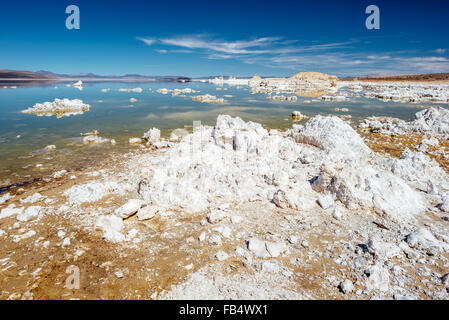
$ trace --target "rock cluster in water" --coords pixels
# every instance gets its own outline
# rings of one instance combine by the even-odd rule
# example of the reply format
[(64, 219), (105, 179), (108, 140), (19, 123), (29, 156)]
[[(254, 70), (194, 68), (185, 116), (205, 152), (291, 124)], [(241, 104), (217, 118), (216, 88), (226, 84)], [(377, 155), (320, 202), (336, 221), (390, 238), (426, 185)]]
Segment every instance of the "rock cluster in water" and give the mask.
[(71, 100), (66, 98), (61, 100), (56, 98), (53, 102), (36, 103), (33, 107), (20, 111), (23, 113), (30, 114), (34, 114), (40, 116), (49, 116), (56, 115), (58, 118), (63, 116), (76, 115), (81, 114), (90, 109), (90, 105), (82, 103), (82, 100), (76, 99)]

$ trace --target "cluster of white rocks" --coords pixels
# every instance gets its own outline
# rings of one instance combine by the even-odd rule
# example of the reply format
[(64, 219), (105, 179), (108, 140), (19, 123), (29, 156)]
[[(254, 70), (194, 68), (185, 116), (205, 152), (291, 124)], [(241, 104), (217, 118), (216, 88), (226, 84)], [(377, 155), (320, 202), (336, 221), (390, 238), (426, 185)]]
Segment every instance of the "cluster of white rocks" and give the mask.
[(163, 145), (159, 145), (161, 136), (161, 134), (160, 130), (156, 128), (153, 128), (144, 133), (144, 134), (142, 138), (130, 138), (129, 141), (130, 144), (140, 144), (144, 142), (145, 142), (149, 145), (152, 145), (161, 146)]
[(118, 89), (118, 91), (123, 92), (128, 92), (141, 93), (143, 91), (142, 88), (138, 87), (139, 88), (122, 88)]
[(356, 92), (364, 91), (363, 96), (369, 98), (375, 98), (384, 101), (409, 102), (412, 103), (428, 102), (439, 103), (449, 103), (449, 85), (441, 83), (428, 83), (391, 81), (387, 82), (361, 82), (357, 81), (353, 82), (345, 82), (341, 81), (339, 85), (343, 87), (347, 86), (349, 90)]
[(294, 93), (298, 91), (303, 92), (322, 90), (328, 92), (336, 92), (336, 89), (338, 81), (337, 77), (315, 72), (303, 72), (288, 78), (265, 78), (263, 79), (256, 75), (248, 81), (248, 84), (251, 88), (251, 93), (264, 93), (269, 94), (274, 92), (277, 93)]
[(49, 116), (56, 115), (58, 118), (64, 116), (75, 115), (82, 114), (90, 109), (90, 105), (82, 103), (82, 100), (76, 99), (71, 100), (66, 98), (61, 100), (56, 98), (53, 102), (36, 103), (33, 107), (21, 111), (22, 113), (29, 114), (34, 114), (40, 116)]
[(432, 135), (444, 138), (449, 138), (449, 110), (442, 107), (432, 107), (430, 108), (421, 110), (414, 115), (414, 119), (408, 122), (400, 119), (387, 117), (370, 117), (362, 121), (359, 125), (360, 128), (368, 129), (372, 132), (391, 135), (401, 135), (409, 133), (431, 134)]
[(266, 97), (268, 98), (267, 99), (275, 100), (280, 101), (297, 101), (297, 96), (293, 96), (275, 95), (270, 95)]
[(190, 88), (178, 89), (171, 89), (161, 88), (156, 91), (159, 93), (165, 94), (172, 93), (175, 97), (175, 95), (184, 94), (189, 94), (199, 92)]
[(326, 101), (345, 101), (348, 99), (344, 96), (340, 96), (328, 95), (323, 95), (321, 98), (321, 100)]
[(198, 101), (204, 103), (224, 103), (227, 101), (223, 98), (217, 98), (217, 97), (213, 95), (205, 94), (205, 95), (192, 96), (192, 101)]
[[(141, 198), (162, 210), (176, 209), (188, 212), (199, 212), (215, 206), (233, 201), (271, 201), (281, 208), (291, 208), (299, 210), (316, 210), (320, 197), (329, 196), (326, 207), (332, 207), (334, 201), (338, 201), (349, 209), (369, 209), (399, 221), (410, 221), (425, 210), (428, 205), (424, 196), (400, 176), (394, 174), (396, 166), (393, 162), (385, 162), (365, 145), (362, 138), (347, 124), (337, 117), (314, 117), (303, 126), (296, 125), (289, 131), (282, 133), (275, 131), (269, 132), (259, 124), (223, 115), (218, 117), (216, 127), (202, 127), (196, 132), (183, 138), (181, 142), (171, 149), (163, 156), (150, 159), (152, 169), (139, 182), (139, 190)], [(424, 166), (435, 165), (423, 155)], [(443, 183), (440, 193), (447, 189)]]

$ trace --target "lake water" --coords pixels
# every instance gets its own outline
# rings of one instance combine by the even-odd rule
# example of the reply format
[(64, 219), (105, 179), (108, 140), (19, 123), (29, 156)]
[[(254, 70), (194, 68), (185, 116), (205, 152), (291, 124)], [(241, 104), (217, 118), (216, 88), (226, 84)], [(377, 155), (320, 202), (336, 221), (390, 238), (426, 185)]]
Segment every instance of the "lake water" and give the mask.
[[(351, 114), (354, 125), (362, 118), (373, 115), (382, 115), (396, 117), (408, 120), (418, 111), (415, 104), (386, 102), (360, 97), (349, 97), (349, 101), (341, 102), (324, 102), (304, 103), (308, 98), (299, 97), (296, 102), (266, 100), (266, 94), (249, 94), (249, 87), (244, 86), (240, 88), (227, 86), (219, 87), (213, 84), (197, 82), (185, 83), (167, 83), (159, 82), (149, 83), (85, 82), (82, 91), (60, 82), (51, 84), (13, 88), (0, 89), (0, 187), (13, 183), (24, 181), (58, 170), (86, 166), (97, 159), (102, 159), (108, 152), (123, 152), (135, 147), (129, 146), (128, 139), (132, 137), (141, 137), (145, 131), (153, 127), (161, 129), (163, 136), (168, 136), (173, 129), (184, 128), (191, 130), (192, 122), (198, 120), (207, 125), (213, 125), (218, 114), (227, 114), (262, 123), (265, 127), (283, 129), (291, 127), (291, 111), (298, 110), (308, 116), (332, 114), (336, 115)], [(80, 99), (91, 106), (90, 110), (83, 114), (60, 118), (21, 114), (21, 110), (31, 107), (36, 103), (54, 100), (56, 98)], [(114, 138), (118, 143), (113, 146), (107, 143), (102, 145), (82, 145), (79, 133), (91, 132), (98, 129), (101, 137)], [(166, 95), (156, 92), (158, 88), (181, 89), (188, 87), (199, 92), (185, 97)], [(190, 96), (208, 94), (226, 98), (227, 102), (223, 104), (212, 104), (192, 101)], [(119, 92), (118, 88), (135, 88), (142, 87), (143, 93)], [(56, 145), (57, 149), (50, 152), (42, 152), (46, 145)], [(333, 111), (336, 107), (349, 109), (348, 113)], [(129, 98), (136, 98), (136, 102), (130, 103)], [(108, 93), (101, 89), (111, 89)]]

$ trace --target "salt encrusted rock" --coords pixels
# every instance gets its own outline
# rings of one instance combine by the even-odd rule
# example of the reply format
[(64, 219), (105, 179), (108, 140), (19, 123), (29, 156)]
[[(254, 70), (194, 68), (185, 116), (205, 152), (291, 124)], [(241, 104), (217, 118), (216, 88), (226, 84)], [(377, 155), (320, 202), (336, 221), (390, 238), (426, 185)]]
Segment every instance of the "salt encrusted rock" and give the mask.
[(344, 96), (335, 96), (325, 95), (321, 97), (321, 100), (326, 101), (345, 101), (348, 99)]
[(244, 219), (240, 216), (234, 215), (232, 216), (231, 217), (231, 222), (234, 224), (238, 224), (242, 222), (243, 220)]
[(90, 105), (82, 103), (82, 100), (76, 99), (71, 100), (67, 99), (56, 99), (52, 102), (45, 102), (41, 104), (39, 102), (32, 107), (22, 111), (22, 113), (31, 114), (35, 114), (39, 116), (47, 116), (56, 115), (59, 117), (67, 115), (81, 114), (90, 109)]
[(278, 263), (275, 261), (264, 261), (262, 264), (262, 271), (270, 273), (277, 273), (280, 271), (280, 267)]
[(23, 203), (30, 203), (30, 204), (44, 200), (46, 197), (43, 196), (39, 193), (37, 192), (32, 195), (24, 199), (20, 199), (20, 202)]
[(449, 134), (449, 110), (441, 107), (433, 107), (419, 111), (415, 115), (413, 121), (407, 122), (406, 121), (394, 118), (382, 117), (372, 117), (364, 120), (358, 127), (370, 129), (373, 132), (378, 132), (384, 134), (394, 135), (412, 133), (421, 133), (435, 135), (439, 135), (447, 138)]
[(342, 281), (339, 285), (340, 290), (344, 293), (350, 293), (354, 290), (354, 286), (351, 280), (345, 279), (347, 280)]
[(320, 195), (318, 198), (318, 202), (320, 206), (324, 209), (327, 209), (333, 206), (334, 204), (333, 196), (330, 194), (326, 194), (324, 195)]
[(0, 196), (0, 205), (4, 203), (10, 199), (13, 198), (9, 193), (5, 193), (4, 195)]
[(432, 108), (422, 110), (415, 114), (415, 118), (411, 125), (415, 131), (426, 132), (431, 132), (439, 134), (449, 134), (449, 110), (442, 107), (430, 107)]
[(277, 257), (288, 249), (285, 243), (279, 242), (281, 243), (265, 242), (266, 249), (271, 257), (275, 258), (276, 257)]
[(161, 133), (160, 130), (156, 128), (152, 128), (143, 135), (143, 139), (147, 141), (147, 143), (153, 144), (159, 141)]
[(440, 204), (439, 205), (439, 209), (445, 212), (448, 212), (449, 214), (449, 193), (447, 193), (443, 195), (442, 199), (442, 203)]
[(17, 216), (17, 220), (22, 221), (28, 221), (34, 218), (39, 216), (39, 215), (43, 210), (43, 208), (39, 206), (30, 206), (24, 211), (18, 213)]
[(129, 140), (129, 144), (140, 144), (142, 143), (142, 139), (140, 138), (130, 138)]
[(309, 210), (315, 207), (316, 197), (316, 193), (312, 189), (309, 182), (304, 181), (296, 184), (291, 188), (284, 190), (279, 190), (274, 194), (273, 201), (279, 208), (288, 208), (300, 210)]
[(113, 215), (109, 215), (107, 216), (101, 216), (96, 220), (95, 226), (103, 231), (103, 238), (109, 241), (114, 242), (120, 242), (125, 240), (125, 236), (121, 232), (124, 227), (123, 219)]
[(256, 257), (264, 258), (273, 257), (273, 258), (277, 257), (281, 254), (287, 250), (287, 245), (284, 243), (278, 243), (263, 241), (256, 238), (251, 238), (246, 241), (248, 250), (254, 253)]
[(382, 261), (401, 255), (402, 251), (401, 250), (397, 245), (393, 243), (385, 242), (377, 238), (373, 237), (368, 240), (367, 245), (369, 252), (374, 255), (377, 260), (381, 260)]
[[(428, 206), (422, 195), (393, 172), (391, 163), (384, 163), (382, 159), (370, 151), (356, 131), (337, 117), (324, 117), (318, 116), (310, 120), (303, 126), (294, 126), (285, 134), (270, 134), (261, 125), (220, 114), (214, 127), (201, 126), (195, 129), (193, 133), (186, 136), (159, 158), (151, 159), (151, 169), (140, 181), (139, 194), (144, 200), (161, 210), (180, 210), (184, 212), (198, 213), (215, 208), (221, 203), (253, 201), (271, 201), (280, 208), (302, 210), (311, 210), (317, 207), (318, 196), (330, 195), (349, 209), (368, 209), (390, 217), (399, 222), (410, 222)], [(445, 190), (442, 186), (436, 185), (437, 189)], [(434, 179), (440, 179), (436, 174)]]
[(259, 257), (264, 258), (269, 257), (269, 254), (267, 250), (265, 245), (265, 241), (260, 240), (256, 238), (249, 238), (251, 239), (247, 240), (247, 247), (249, 251), (253, 252), (256, 257)]
[(58, 179), (63, 177), (67, 172), (67, 170), (63, 170), (65, 169), (58, 171), (53, 174), (52, 176), (54, 179)]
[(114, 144), (117, 142), (113, 139), (110, 139), (97, 136), (93, 135), (90, 135), (83, 137), (82, 142), (85, 144), (96, 144), (109, 143)]
[[(447, 183), (449, 180), (449, 175), (439, 166), (437, 162), (421, 152), (413, 152), (406, 148), (402, 153), (400, 159), (392, 158), (386, 159), (378, 163), (380, 167), (387, 170), (400, 177), (406, 181), (412, 183), (417, 189), (426, 190), (429, 183), (436, 184), (435, 187), (445, 189), (449, 187)], [(445, 182), (446, 186), (444, 186), (438, 181)]]
[(213, 231), (215, 231), (221, 234), (223, 237), (228, 238), (230, 237), (232, 232), (230, 228), (226, 226), (219, 226), (214, 228), (213, 227)]
[(378, 290), (382, 292), (388, 291), (390, 286), (390, 276), (389, 271), (382, 267), (381, 263), (377, 263), (366, 270), (365, 271), (365, 275), (369, 278), (365, 281), (366, 289), (370, 291), (373, 290)]
[(221, 237), (215, 234), (213, 234), (209, 239), (208, 243), (212, 245), (221, 245), (222, 242)]
[(219, 261), (223, 261), (229, 258), (229, 255), (223, 251), (222, 250), (218, 251), (215, 255), (215, 258)]
[(420, 214), (425, 209), (425, 203), (421, 195), (411, 188), (401, 179), (388, 172), (377, 170), (367, 163), (354, 163), (348, 162), (345, 167), (335, 172), (327, 189), (339, 200), (350, 209), (371, 208), (380, 214), (384, 214), (396, 221), (412, 221), (416, 215)]
[(142, 221), (145, 220), (149, 220), (153, 218), (159, 212), (158, 208), (155, 207), (151, 205), (147, 205), (139, 209), (137, 213), (138, 220)]
[(8, 217), (14, 215), (18, 215), (22, 213), (24, 209), (25, 208), (15, 208), (15, 206), (11, 205), (6, 208), (2, 209), (0, 213), (0, 219)]
[(428, 229), (424, 228), (420, 228), (406, 236), (406, 240), (407, 244), (412, 248), (428, 251), (432, 251), (437, 253), (447, 251), (449, 250), (449, 245), (441, 241), (437, 240), (434, 236)]
[(84, 184), (80, 185), (76, 185), (65, 191), (64, 194), (67, 198), (70, 204), (81, 204), (87, 202), (95, 202), (100, 200), (108, 194), (113, 192), (118, 188), (118, 184), (114, 182), (103, 182), (105, 183), (97, 182), (91, 182)]
[(227, 215), (222, 211), (218, 210), (211, 210), (207, 216), (207, 221), (212, 224), (218, 223), (219, 222), (224, 219)]
[(144, 204), (144, 201), (143, 201), (139, 199), (129, 199), (127, 203), (122, 206), (115, 211), (115, 215), (123, 219), (125, 219), (136, 213)]
[(349, 158), (354, 158), (358, 159), (368, 155), (371, 151), (364, 143), (362, 139), (355, 130), (338, 117), (328, 117), (316, 116), (308, 121), (299, 132), (293, 132), (292, 136), (297, 142), (309, 144), (317, 147), (327, 152), (334, 154), (339, 154)]

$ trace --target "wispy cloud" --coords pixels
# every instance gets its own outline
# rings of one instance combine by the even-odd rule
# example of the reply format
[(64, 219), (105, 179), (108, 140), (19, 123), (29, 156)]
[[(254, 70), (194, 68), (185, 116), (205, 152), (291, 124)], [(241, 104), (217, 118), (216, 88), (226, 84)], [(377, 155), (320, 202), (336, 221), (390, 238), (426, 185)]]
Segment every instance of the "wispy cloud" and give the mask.
[(136, 39), (141, 41), (148, 45), (151, 45), (155, 43), (156, 41), (156, 39), (146, 38), (137, 37)]
[[(324, 43), (304, 43), (304, 41), (286, 39), (282, 37), (261, 37), (243, 40), (230, 41), (214, 38), (208, 35), (199, 34), (166, 38), (136, 38), (149, 46), (156, 45), (161, 46), (154, 51), (161, 53), (198, 53), (203, 58), (211, 60), (227, 60), (234, 59), (245, 64), (256, 64), (267, 68), (286, 69), (296, 72), (301, 70), (306, 71), (319, 71), (344, 75), (361, 75), (378, 72), (394, 74), (401, 73), (420, 73), (449, 71), (449, 59), (443, 56), (447, 49), (435, 49), (432, 56), (420, 54), (419, 50), (407, 50), (387, 52), (366, 52), (361, 44), (363, 40), (351, 39), (344, 41)], [(177, 50), (170, 47), (177, 47)]]

